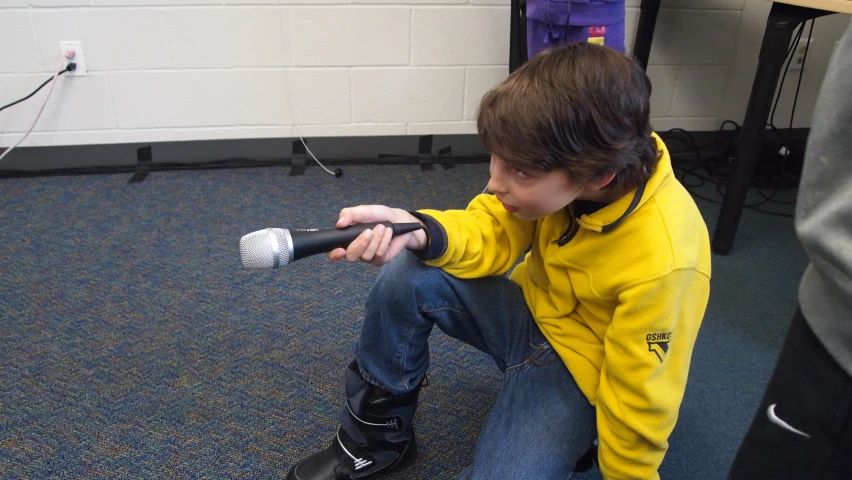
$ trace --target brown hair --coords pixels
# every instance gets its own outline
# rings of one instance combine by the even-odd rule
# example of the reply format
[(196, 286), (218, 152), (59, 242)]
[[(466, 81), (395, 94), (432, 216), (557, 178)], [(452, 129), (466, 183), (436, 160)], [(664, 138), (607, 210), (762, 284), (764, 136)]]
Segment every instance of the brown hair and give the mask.
[(477, 111), (477, 125), (481, 141), (490, 152), (512, 167), (524, 170), (550, 171), (561, 168), (573, 179), (583, 185), (610, 173), (616, 173), (608, 188), (637, 187), (648, 180), (659, 158), (656, 141), (651, 135), (649, 112), (650, 83), (639, 63), (611, 48), (585, 43), (576, 43), (548, 49), (532, 58), (484, 96)]

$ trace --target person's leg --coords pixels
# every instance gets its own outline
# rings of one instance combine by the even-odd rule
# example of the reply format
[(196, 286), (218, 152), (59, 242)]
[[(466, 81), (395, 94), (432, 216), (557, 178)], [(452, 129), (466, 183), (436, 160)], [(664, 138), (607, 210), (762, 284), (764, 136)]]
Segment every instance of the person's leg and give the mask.
[(434, 324), (447, 334), (491, 355), (497, 365), (505, 374), (504, 385), (479, 439), (471, 478), (569, 478), (578, 459), (591, 447), (595, 437), (595, 411), (581, 391), (559, 356), (552, 349), (538, 328), (525, 302), (520, 288), (503, 276), (472, 280), (461, 280), (418, 262), (412, 257), (383, 270), (367, 303), (364, 327), (355, 351), (364, 377), (398, 394), (408, 392), (424, 378), (428, 365), (428, 338)]
[(596, 436), (596, 421), (595, 410), (588, 401), (561, 360), (548, 343), (543, 342), (538, 350), (525, 361), (506, 370), (502, 390), (481, 434), (471, 470), (466, 478), (481, 480), (501, 478), (522, 479), (569, 479), (579, 459), (590, 449)]
[(416, 448), (412, 424), (420, 386), (428, 368), (428, 337), (436, 323), (444, 331), (490, 354), (501, 369), (506, 369), (506, 358), (527, 358), (535, 349), (530, 340), (530, 332), (540, 333), (532, 320), (519, 287), (503, 276), (470, 280), (455, 278), (436, 268), (428, 267), (406, 252), (382, 269), (366, 301), (361, 336), (355, 347), (355, 359), (346, 370), (346, 405), (341, 412), (341, 427), (326, 449), (299, 462), (290, 469), (288, 480), (348, 479), (396, 469), (412, 458)]
[(729, 480), (768, 478), (782, 480), (805, 479), (810, 480), (852, 478), (852, 409), (852, 379), (834, 360), (815, 336), (802, 315), (801, 311), (797, 311), (790, 325), (785, 342), (757, 413), (737, 453), (728, 476)]
[[(428, 368), (428, 336), (436, 324), (446, 333), (490, 354), (501, 370), (508, 371), (507, 382), (500, 396), (505, 405), (489, 418), (487, 430), (497, 436), (501, 430), (519, 428), (517, 438), (529, 437), (524, 422), (512, 424), (506, 422), (504, 410), (513, 402), (519, 402), (517, 414), (553, 426), (563, 415), (552, 415), (572, 399), (571, 387), (563, 387), (562, 383), (574, 384), (570, 375), (547, 344), (527, 308), (521, 290), (504, 276), (470, 280), (457, 279), (438, 269), (426, 266), (407, 253), (384, 267), (367, 299), (362, 333), (355, 349), (356, 359), (347, 371), (347, 406), (343, 410), (340, 430), (329, 448), (298, 463), (291, 470), (289, 479), (341, 478), (395, 469), (414, 452), (414, 434), (411, 426), (419, 388)], [(550, 451), (541, 447), (542, 438), (536, 438), (536, 444), (527, 446), (533, 452)], [(562, 446), (572, 434), (563, 430), (557, 440)], [(573, 456), (567, 447), (563, 455), (549, 456), (541, 461)], [(587, 449), (594, 435), (583, 432), (579, 437), (588, 440)], [(588, 411), (592, 407), (586, 402), (580, 410)], [(528, 455), (527, 461), (539, 463)], [(530, 396), (519, 395), (520, 389)], [(536, 404), (533, 408), (523, 402)]]
[(544, 340), (527, 306), (521, 289), (505, 276), (470, 279), (455, 278), (439, 269), (427, 266), (408, 253), (385, 266), (380, 273), (366, 301), (364, 318), (360, 338), (355, 347), (355, 354), (362, 374), (370, 383), (382, 386), (397, 395), (412, 391), (425, 377), (429, 364), (429, 347), (427, 341), (435, 324), (447, 335), (469, 344), (491, 356), (501, 371), (526, 360)]

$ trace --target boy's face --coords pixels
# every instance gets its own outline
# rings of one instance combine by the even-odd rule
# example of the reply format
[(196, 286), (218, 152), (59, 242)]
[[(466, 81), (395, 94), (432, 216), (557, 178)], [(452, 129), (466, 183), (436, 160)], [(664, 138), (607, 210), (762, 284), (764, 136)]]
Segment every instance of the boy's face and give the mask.
[(502, 202), (505, 209), (519, 218), (525, 220), (534, 220), (558, 211), (573, 202), (584, 190), (563, 171), (557, 170), (545, 173), (536, 171), (525, 172), (513, 168), (504, 163), (499, 157), (492, 155), (490, 166), (491, 177), (488, 183), (488, 189)]

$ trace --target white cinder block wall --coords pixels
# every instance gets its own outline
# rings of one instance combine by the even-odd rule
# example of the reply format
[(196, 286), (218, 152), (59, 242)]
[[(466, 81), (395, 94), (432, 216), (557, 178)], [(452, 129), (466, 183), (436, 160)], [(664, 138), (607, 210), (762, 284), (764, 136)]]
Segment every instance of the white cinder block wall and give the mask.
[[(89, 76), (61, 79), (39, 125), (24, 145), (56, 145), (266, 137), (433, 134), (475, 132), (474, 115), (481, 95), (508, 74), (509, 0), (0, 0), (0, 105), (28, 94), (52, 73), (60, 58), (58, 40), (81, 40)], [(769, 2), (764, 0), (662, 0), (648, 72), (654, 84), (652, 111), (655, 129), (713, 130), (726, 118), (741, 121)], [(29, 126), (46, 93), (46, 89), (29, 101), (0, 113), (0, 146), (12, 145)], [(812, 103), (833, 45), (848, 20), (830, 20), (829, 39), (818, 53), (804, 96)], [(627, 31), (628, 49), (632, 48), (640, 0), (628, 0)], [(811, 104), (800, 117), (799, 126), (809, 124)]]

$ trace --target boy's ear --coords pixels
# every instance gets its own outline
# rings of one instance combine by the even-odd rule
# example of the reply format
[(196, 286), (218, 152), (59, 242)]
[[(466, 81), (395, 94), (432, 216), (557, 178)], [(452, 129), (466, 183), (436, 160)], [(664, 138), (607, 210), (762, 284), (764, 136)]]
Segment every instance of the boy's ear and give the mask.
[(593, 190), (599, 190), (605, 187), (611, 183), (615, 176), (615, 173), (607, 173), (598, 179), (587, 184), (586, 188)]

